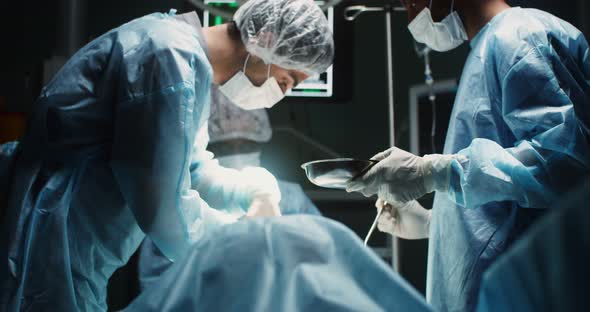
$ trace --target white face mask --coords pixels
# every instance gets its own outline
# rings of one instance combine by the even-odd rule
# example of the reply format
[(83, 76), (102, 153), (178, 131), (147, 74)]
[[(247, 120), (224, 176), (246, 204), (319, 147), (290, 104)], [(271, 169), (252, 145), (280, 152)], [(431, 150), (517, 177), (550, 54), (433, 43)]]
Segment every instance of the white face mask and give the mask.
[(259, 87), (255, 86), (245, 74), (246, 65), (250, 56), (249, 54), (245, 62), (243, 70), (237, 73), (228, 81), (219, 88), (222, 93), (226, 96), (235, 104), (241, 108), (247, 110), (251, 110), (265, 108), (271, 108), (285, 96), (278, 83), (274, 77), (270, 77), (270, 63), (268, 66), (268, 72), (267, 79), (262, 86)]
[(456, 11), (453, 11), (454, 5), (454, 0), (451, 6), (451, 13), (440, 22), (434, 22), (429, 8), (424, 8), (416, 18), (410, 23), (408, 27), (415, 40), (426, 45), (433, 50), (441, 52), (445, 52), (453, 49), (461, 45), (464, 41), (468, 40), (467, 34), (460, 18)]

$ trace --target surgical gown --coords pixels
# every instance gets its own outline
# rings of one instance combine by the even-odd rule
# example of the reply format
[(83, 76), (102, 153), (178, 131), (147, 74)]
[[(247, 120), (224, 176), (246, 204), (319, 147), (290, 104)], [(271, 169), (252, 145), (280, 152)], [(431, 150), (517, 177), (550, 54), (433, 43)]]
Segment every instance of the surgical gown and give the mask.
[(588, 43), (581, 33), (571, 25), (547, 13), (532, 9), (513, 8), (504, 11), (489, 22), (471, 42), (472, 50), (466, 62), (451, 117), (444, 149), (445, 154), (463, 154), (467, 161), (456, 161), (452, 164), (450, 193), (436, 193), (433, 209), (430, 233), (427, 281), (427, 299), (437, 311), (474, 311), (483, 272), (547, 208), (554, 206), (555, 200), (590, 172), (590, 151), (583, 126), (574, 111), (589, 108), (590, 56)]
[[(125, 264), (147, 234), (170, 259), (178, 258), (205, 232), (233, 220), (228, 215), (213, 209), (201, 198), (200, 194), (215, 193), (232, 205), (243, 205), (249, 200), (236, 184), (229, 181), (205, 181), (216, 165), (204, 148), (206, 144), (206, 125), (209, 109), (209, 89), (212, 78), (212, 70), (207, 58), (203, 39), (198, 27), (175, 18), (170, 14), (153, 14), (132, 21), (107, 33), (88, 44), (75, 54), (43, 90), (36, 104), (27, 134), (20, 143), (13, 160), (12, 169), (0, 172), (11, 172), (8, 196), (0, 205), (6, 207), (0, 247), (0, 311), (39, 310), (50, 308), (55, 311), (106, 311), (106, 289), (108, 279), (117, 268)], [(10, 178), (2, 175), (0, 182)]]
[[(17, 154), (18, 145), (17, 141), (4, 144), (0, 145), (0, 203), (5, 202), (8, 191), (9, 181), (12, 174), (13, 168), (13, 163), (15, 158)], [(3, 215), (0, 215), (0, 224), (2, 224)]]

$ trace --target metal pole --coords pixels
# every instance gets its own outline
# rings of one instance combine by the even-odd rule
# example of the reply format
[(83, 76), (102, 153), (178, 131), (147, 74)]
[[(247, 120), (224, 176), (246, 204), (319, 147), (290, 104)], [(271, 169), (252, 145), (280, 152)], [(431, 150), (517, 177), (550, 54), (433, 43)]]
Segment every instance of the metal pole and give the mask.
[[(363, 5), (358, 5), (350, 6), (345, 9), (344, 16), (346, 20), (351, 21), (355, 20), (359, 15), (365, 12), (385, 11), (386, 23), (386, 36), (387, 54), (388, 98), (388, 111), (389, 133), (389, 144), (392, 148), (395, 144), (395, 125), (394, 102), (394, 78), (393, 73), (394, 69), (393, 62), (391, 13), (395, 11), (405, 11), (405, 8), (401, 7), (395, 7), (389, 4), (382, 7), (367, 7)], [(394, 270), (399, 271), (399, 264), (398, 239), (390, 236), (388, 236), (388, 244), (391, 245), (391, 264)]]
[(386, 32), (387, 54), (387, 66), (388, 88), (388, 105), (389, 127), (389, 135), (390, 133), (389, 142), (391, 148), (395, 145), (395, 133), (394, 106), (394, 100), (393, 77), (393, 62), (392, 49), (391, 16), (391, 8), (387, 7), (385, 17), (386, 15)]
[[(393, 62), (392, 39), (392, 35), (391, 16), (393, 8), (389, 5), (384, 7), (386, 20), (386, 33), (387, 55), (387, 66), (388, 88), (388, 107), (389, 129), (389, 143), (390, 147), (395, 146), (395, 125), (394, 102), (394, 78), (393, 74), (394, 68)], [(395, 271), (398, 271), (399, 265), (398, 239), (394, 237), (391, 237), (392, 255), (392, 266)]]
[(58, 43), (59, 41), (57, 55), (68, 58), (74, 54), (78, 49), (84, 45), (85, 41), (84, 37), (85, 29), (86, 0), (63, 0), (60, 2), (61, 6), (61, 13), (63, 17), (60, 21)]

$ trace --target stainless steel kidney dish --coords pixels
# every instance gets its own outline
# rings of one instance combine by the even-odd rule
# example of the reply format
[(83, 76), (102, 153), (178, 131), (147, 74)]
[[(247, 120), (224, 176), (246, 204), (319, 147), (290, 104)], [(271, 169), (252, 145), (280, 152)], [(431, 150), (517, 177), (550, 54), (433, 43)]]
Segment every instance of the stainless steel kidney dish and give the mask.
[(345, 189), (348, 182), (353, 179), (363, 174), (371, 168), (378, 161), (370, 160), (361, 160), (349, 158), (340, 158), (336, 159), (319, 160), (308, 162), (300, 166), (305, 170), (308, 180), (318, 186), (326, 188), (337, 189)]

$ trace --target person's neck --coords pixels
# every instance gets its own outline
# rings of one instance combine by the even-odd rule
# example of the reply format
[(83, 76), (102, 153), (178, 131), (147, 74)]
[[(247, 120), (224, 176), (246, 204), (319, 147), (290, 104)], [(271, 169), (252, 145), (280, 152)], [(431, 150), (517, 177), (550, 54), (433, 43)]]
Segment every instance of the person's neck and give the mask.
[(203, 34), (209, 50), (209, 61), (213, 69), (214, 83), (220, 85), (227, 81), (240, 70), (242, 69), (243, 63), (247, 55), (247, 51), (241, 41), (232, 40), (228, 33), (227, 24), (217, 25), (218, 26), (208, 27), (203, 29)]
[(468, 6), (461, 9), (461, 13), (469, 40), (473, 39), (485, 25), (497, 15), (503, 11), (511, 7), (503, 1), (482, 1), (484, 2), (475, 1), (473, 6)]

